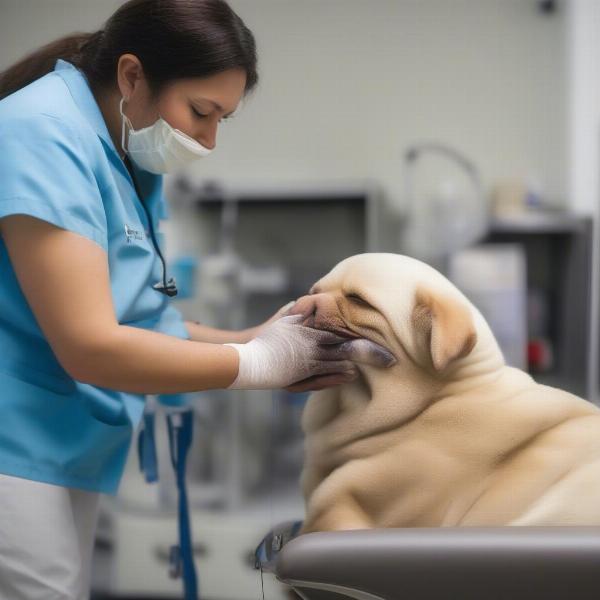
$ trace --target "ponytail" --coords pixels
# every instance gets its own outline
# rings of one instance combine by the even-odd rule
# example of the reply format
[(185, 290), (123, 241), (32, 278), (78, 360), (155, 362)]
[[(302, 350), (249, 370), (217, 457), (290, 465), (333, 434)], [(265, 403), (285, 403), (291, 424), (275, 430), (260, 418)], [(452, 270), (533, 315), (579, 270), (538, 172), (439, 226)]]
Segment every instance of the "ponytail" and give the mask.
[(61, 58), (79, 66), (84, 51), (97, 39), (101, 36), (102, 30), (95, 33), (75, 33), (52, 42), (38, 49), (4, 71), (0, 73), (0, 100), (53, 70), (57, 59)]

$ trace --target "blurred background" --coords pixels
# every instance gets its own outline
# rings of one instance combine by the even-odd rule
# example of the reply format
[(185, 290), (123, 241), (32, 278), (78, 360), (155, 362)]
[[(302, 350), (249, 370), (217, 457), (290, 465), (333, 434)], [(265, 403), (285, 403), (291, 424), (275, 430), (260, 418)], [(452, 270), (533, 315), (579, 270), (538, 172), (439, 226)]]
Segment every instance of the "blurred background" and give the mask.
[[(238, 116), (220, 127), (216, 151), (192, 170), (164, 178), (171, 216), (161, 224), (170, 274), (176, 277), (181, 292), (174, 301), (186, 318), (222, 328), (242, 328), (261, 323), (285, 303), (301, 295), (342, 258), (366, 251), (402, 252), (423, 259), (443, 271), (472, 299), (490, 322), (509, 363), (529, 371), (537, 380), (566, 389), (598, 403), (598, 261), (597, 240), (600, 92), (600, 1), (590, 0), (230, 0), (257, 38), (261, 82)], [(196, 557), (203, 599), (234, 600), (262, 597), (261, 576), (254, 568), (253, 549), (273, 524), (304, 516), (298, 481), (302, 463), (300, 419), (306, 395), (283, 392), (203, 392), (186, 398), (195, 408), (195, 438), (188, 472)], [(160, 483), (147, 485), (140, 474), (134, 446), (118, 498), (103, 498), (94, 562), (94, 598), (180, 598), (181, 582), (168, 577), (168, 549), (176, 540), (176, 495), (162, 418), (157, 419)], [(72, 31), (96, 31), (120, 3), (115, 0), (0, 0), (0, 71), (38, 46)], [(274, 580), (264, 576), (264, 596), (275, 599), (287, 597)], [(151, 397), (159, 415), (167, 409)]]

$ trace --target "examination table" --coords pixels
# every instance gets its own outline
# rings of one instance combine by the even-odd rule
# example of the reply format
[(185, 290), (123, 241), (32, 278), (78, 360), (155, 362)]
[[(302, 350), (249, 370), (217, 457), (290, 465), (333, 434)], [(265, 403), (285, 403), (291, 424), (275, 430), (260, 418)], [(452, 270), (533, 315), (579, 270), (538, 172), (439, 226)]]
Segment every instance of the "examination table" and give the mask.
[(361, 600), (583, 600), (600, 598), (600, 527), (524, 527), (518, 526), (496, 527), (463, 527), (376, 529), (309, 533), (298, 537), (297, 532), (301, 522), (288, 522), (275, 527), (263, 540), (256, 551), (256, 567), (272, 573), (281, 581), (289, 585), (305, 600), (341, 600), (349, 598)]

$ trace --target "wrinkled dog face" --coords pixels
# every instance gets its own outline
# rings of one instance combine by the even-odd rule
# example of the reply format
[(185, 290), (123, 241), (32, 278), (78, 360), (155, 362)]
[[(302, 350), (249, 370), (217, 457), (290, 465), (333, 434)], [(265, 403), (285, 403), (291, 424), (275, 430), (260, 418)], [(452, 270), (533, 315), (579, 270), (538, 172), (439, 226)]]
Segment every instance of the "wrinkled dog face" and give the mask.
[(443, 372), (451, 363), (470, 354), (477, 341), (477, 337), (470, 305), (455, 287), (439, 273), (427, 265), (411, 258), (393, 254), (362, 254), (344, 260), (312, 287), (308, 295), (299, 299), (293, 313), (310, 313), (305, 322), (309, 326), (332, 331), (347, 337), (365, 337), (389, 349), (397, 359), (394, 371), (417, 368), (436, 373)]

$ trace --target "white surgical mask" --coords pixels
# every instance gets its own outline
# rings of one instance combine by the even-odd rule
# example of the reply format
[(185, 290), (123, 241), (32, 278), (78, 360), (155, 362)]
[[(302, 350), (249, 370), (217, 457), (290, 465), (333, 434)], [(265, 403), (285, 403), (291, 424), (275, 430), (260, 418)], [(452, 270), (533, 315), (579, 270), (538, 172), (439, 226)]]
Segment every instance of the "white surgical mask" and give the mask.
[[(152, 125), (136, 131), (128, 117), (124, 114), (122, 109), (124, 98), (122, 98), (119, 107), (122, 120), (122, 133), (121, 146), (135, 164), (142, 169), (157, 174), (168, 173), (184, 167), (193, 162), (210, 154), (211, 150), (205, 147), (179, 130), (173, 128), (161, 117)], [(125, 147), (125, 129), (127, 125), (128, 131), (127, 147)]]

